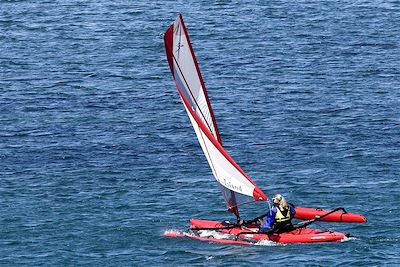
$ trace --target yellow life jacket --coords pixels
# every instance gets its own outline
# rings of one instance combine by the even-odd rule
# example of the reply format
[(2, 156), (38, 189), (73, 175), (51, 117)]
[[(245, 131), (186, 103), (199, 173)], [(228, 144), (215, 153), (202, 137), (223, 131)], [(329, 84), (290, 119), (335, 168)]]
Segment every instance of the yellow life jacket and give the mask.
[[(290, 221), (291, 217), (290, 208), (280, 210), (282, 209), (279, 207), (277, 207), (277, 212), (275, 216), (275, 222), (279, 223), (283, 222)], [(284, 215), (285, 214), (287, 215)]]

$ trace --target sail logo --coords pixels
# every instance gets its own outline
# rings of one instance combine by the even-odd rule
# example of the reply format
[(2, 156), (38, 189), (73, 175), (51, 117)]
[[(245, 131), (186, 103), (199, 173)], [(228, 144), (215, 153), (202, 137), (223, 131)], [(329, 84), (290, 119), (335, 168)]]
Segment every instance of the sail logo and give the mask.
[(242, 191), (242, 186), (240, 185), (236, 185), (234, 184), (230, 181), (225, 178), (224, 177), (222, 181), (220, 181), (223, 185), (232, 190), (238, 192), (242, 192), (243, 190)]

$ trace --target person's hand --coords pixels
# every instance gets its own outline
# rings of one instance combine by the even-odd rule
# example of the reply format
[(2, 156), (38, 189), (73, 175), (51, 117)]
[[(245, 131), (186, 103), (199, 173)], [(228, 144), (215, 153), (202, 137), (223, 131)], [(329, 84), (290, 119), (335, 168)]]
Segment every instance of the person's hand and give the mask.
[(258, 232), (269, 234), (272, 233), (272, 229), (268, 228), (260, 228)]

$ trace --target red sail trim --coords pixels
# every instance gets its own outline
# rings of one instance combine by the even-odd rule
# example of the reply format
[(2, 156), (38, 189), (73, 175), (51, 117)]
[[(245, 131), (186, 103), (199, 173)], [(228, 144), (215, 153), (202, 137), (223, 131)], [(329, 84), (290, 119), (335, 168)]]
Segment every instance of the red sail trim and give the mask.
[(188, 42), (189, 47), (192, 57), (201, 85), (203, 89), (203, 93), (204, 93), (210, 114), (211, 117), (213, 122), (215, 132), (217, 136), (217, 139), (220, 144), (222, 144), (222, 140), (220, 136), (218, 128), (215, 117), (213, 113), (213, 110), (211, 106), (206, 88), (204, 81), (202, 77), (198, 63), (196, 57), (193, 55), (195, 55), (190, 39), (185, 25), (183, 20), (182, 15), (179, 15), (179, 19), (182, 25), (183, 30)]
[(219, 151), (248, 181), (254, 185), (253, 198), (256, 201), (266, 201), (268, 200), (268, 196), (263, 193), (262, 191), (240, 167), (230, 156), (217, 140), (212, 134), (210, 130), (205, 126), (203, 122), (192, 109), (191, 105), (185, 97), (178, 85), (176, 82), (176, 84), (177, 88), (182, 100), (186, 107), (189, 111), (202, 131), (213, 144)]
[(173, 53), (172, 55), (173, 40), (172, 35), (173, 37), (173, 23), (167, 30), (164, 35), (164, 43), (167, 56), (167, 58), (171, 72), (171, 73), (175, 80), (174, 74), (173, 67)]

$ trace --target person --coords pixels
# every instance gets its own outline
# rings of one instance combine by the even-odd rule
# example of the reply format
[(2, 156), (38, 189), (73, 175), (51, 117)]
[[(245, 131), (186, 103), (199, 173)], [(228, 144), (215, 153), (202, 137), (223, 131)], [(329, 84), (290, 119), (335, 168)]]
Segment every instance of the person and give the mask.
[(262, 232), (281, 233), (290, 231), (294, 229), (291, 221), (294, 217), (295, 213), (295, 208), (287, 202), (285, 198), (280, 194), (276, 194), (272, 200), (273, 200), (274, 207), (270, 211), (267, 215), (265, 221), (261, 221), (261, 226), (258, 231)]

